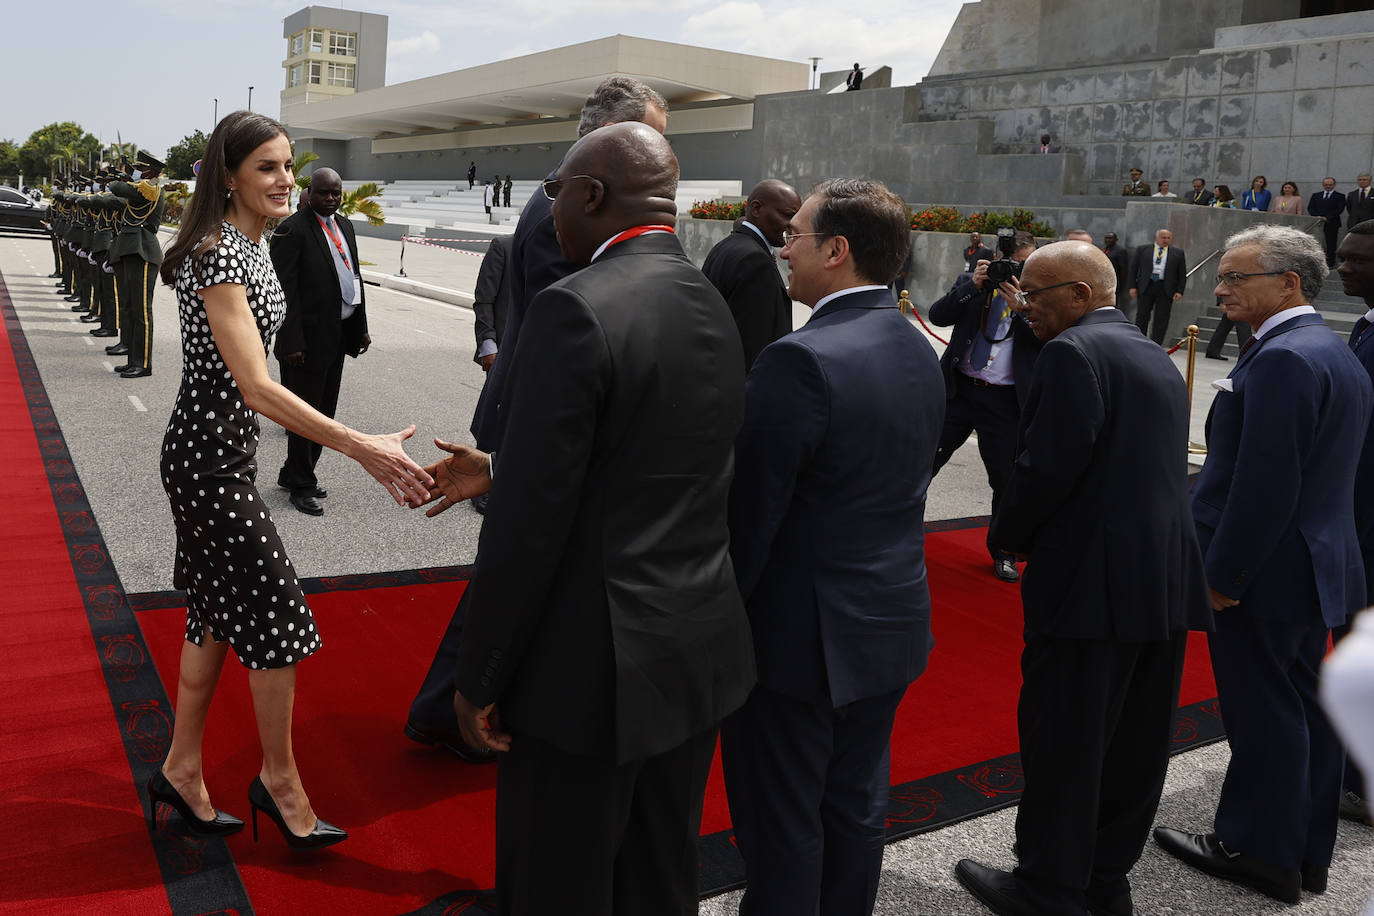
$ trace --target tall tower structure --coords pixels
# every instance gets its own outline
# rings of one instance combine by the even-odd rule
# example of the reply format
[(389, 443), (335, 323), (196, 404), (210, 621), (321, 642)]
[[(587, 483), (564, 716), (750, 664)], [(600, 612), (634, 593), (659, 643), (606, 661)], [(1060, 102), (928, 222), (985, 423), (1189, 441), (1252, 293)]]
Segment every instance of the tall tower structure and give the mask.
[(283, 61), (284, 85), (280, 95), (280, 120), (289, 124), (300, 106), (383, 86), (385, 82), (388, 16), (321, 6), (308, 6), (283, 19), (283, 37), (286, 41), (286, 56)]

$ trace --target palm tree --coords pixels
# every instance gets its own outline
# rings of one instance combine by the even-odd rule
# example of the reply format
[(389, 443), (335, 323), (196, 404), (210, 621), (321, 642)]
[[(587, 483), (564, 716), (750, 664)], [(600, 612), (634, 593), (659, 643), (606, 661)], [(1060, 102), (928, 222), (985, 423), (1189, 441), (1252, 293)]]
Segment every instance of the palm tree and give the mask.
[(296, 186), (300, 192), (306, 191), (310, 183), (310, 176), (302, 174), (303, 169), (310, 164), (319, 159), (318, 155), (311, 150), (294, 157), (292, 166)]
[(365, 216), (370, 225), (376, 226), (385, 225), (384, 212), (379, 202), (373, 199), (380, 194), (380, 187), (374, 182), (364, 182), (355, 189), (344, 193), (338, 212), (346, 217), (358, 212)]

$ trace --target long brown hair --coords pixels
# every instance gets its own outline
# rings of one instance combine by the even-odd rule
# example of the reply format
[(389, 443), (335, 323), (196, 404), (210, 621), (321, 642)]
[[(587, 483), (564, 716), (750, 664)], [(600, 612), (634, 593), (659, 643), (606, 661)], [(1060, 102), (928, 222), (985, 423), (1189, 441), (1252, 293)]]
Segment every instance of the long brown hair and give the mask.
[(264, 143), (287, 133), (281, 123), (265, 115), (239, 110), (225, 116), (214, 129), (207, 143), (197, 181), (197, 188), (183, 217), (180, 228), (166, 252), (160, 271), (163, 282), (173, 285), (180, 266), (186, 258), (199, 255), (215, 247), (220, 241), (220, 229), (228, 208), (226, 195), (228, 174), (237, 169), (247, 156)]

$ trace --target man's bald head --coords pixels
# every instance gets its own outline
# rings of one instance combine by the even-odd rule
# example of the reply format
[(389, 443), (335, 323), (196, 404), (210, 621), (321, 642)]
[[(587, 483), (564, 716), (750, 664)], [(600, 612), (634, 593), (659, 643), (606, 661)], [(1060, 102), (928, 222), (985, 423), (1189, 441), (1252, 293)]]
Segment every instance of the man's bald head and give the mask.
[(782, 233), (801, 206), (802, 202), (796, 190), (785, 182), (774, 179), (765, 179), (757, 184), (750, 193), (746, 203), (746, 218), (774, 248), (783, 245)]
[(308, 195), (310, 207), (322, 217), (333, 216), (342, 202), (342, 180), (336, 171), (327, 167), (319, 167), (311, 173)]
[(1020, 307), (1037, 337), (1042, 340), (1049, 340), (1076, 323), (1086, 312), (1115, 305), (1115, 270), (1106, 255), (1090, 243), (1073, 240), (1068, 240), (1036, 250), (1025, 262), (1020, 280), (1025, 304)]
[(553, 213), (562, 253), (574, 263), (588, 263), (597, 246), (621, 230), (641, 225), (674, 225), (676, 218), (676, 191), (680, 165), (666, 139), (650, 126), (633, 120), (593, 130), (573, 146), (554, 176), (558, 181)]

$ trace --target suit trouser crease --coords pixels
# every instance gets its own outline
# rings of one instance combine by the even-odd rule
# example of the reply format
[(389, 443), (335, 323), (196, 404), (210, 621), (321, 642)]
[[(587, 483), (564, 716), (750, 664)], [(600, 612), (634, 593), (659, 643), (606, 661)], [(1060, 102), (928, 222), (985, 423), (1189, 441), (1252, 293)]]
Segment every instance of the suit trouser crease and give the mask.
[(741, 916), (819, 913), (828, 916), (864, 916), (872, 912), (877, 893), (886, 834), (886, 816), (890, 785), (890, 739), (895, 713), (905, 689), (834, 708), (828, 702), (814, 703), (787, 696), (757, 685), (744, 706), (722, 724), (722, 761), (736, 842), (744, 859), (748, 884), (739, 908)]
[[(318, 365), (320, 355), (307, 351), (305, 366), (291, 366), (283, 361), (279, 363), (282, 384), (325, 416), (333, 418), (336, 413), (345, 356), (342, 341), (332, 359), (326, 365)], [(287, 455), (278, 479), (279, 484), (294, 492), (312, 491), (318, 484), (315, 468), (323, 449), (322, 445), (288, 430)]]
[(1082, 893), (1091, 888), (1119, 889), (1141, 853), (1156, 811), (1166, 775), (1187, 637), (1183, 632), (1170, 639), (1143, 643), (1039, 637), (1028, 633), (1022, 659), (1023, 685), (1018, 705), (1018, 724), (1025, 786), (1015, 821), (1021, 857), (1015, 874), (1049, 912), (1056, 906), (1082, 907)]
[[(1164, 282), (1151, 280), (1145, 289), (1138, 294), (1138, 307), (1136, 322), (1138, 328), (1162, 346), (1167, 332), (1173, 303), (1172, 297), (1166, 294)], [(1153, 332), (1150, 331), (1151, 315), (1154, 319)]]
[(1306, 626), (1248, 616), (1243, 603), (1234, 610), (1219, 613), (1208, 643), (1231, 754), (1215, 817), (1215, 832), (1228, 847), (1277, 868), (1324, 867), (1330, 864), (1336, 836), (1344, 752), (1318, 700), (1318, 675), (1328, 644), (1328, 628), (1320, 621)]
[[(986, 387), (975, 384), (955, 368), (955, 395), (947, 400), (944, 424), (937, 448), (932, 476), (936, 475), (973, 432), (977, 432), (979, 452), (992, 493), (991, 514), (996, 515), (1007, 482), (1011, 476), (1016, 451), (1016, 434), (1021, 412), (1014, 387)], [(987, 547), (994, 560), (1004, 555), (989, 541)]]
[(642, 916), (695, 916), (698, 908), (698, 840), (705, 787), (716, 742), (715, 728), (659, 755), (622, 764), (570, 754), (513, 726), (511, 748), (499, 761), (496, 825), (496, 887), (502, 916)]

